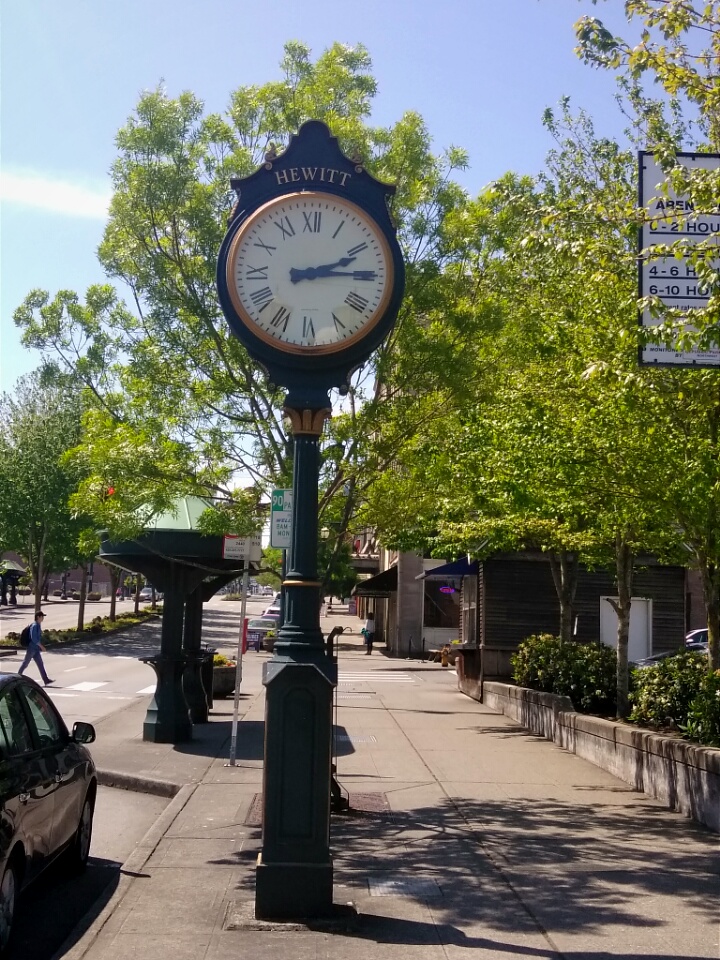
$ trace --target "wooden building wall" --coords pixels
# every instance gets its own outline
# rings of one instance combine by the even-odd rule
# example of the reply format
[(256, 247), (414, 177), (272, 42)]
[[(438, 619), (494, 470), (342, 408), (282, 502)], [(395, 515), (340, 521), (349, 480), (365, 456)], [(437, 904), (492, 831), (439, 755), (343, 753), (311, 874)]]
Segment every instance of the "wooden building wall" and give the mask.
[[(531, 635), (545, 632), (557, 634), (559, 630), (559, 606), (549, 563), (541, 554), (519, 556), (493, 557), (481, 564), (479, 574), (480, 634), (483, 651), (482, 673), (486, 679), (510, 676), (510, 656), (522, 640)], [(636, 571), (632, 596), (652, 599), (652, 651), (681, 648), (685, 632), (685, 586), (686, 572), (684, 568), (650, 564)], [(607, 571), (580, 570), (574, 608), (578, 623), (576, 636), (579, 641), (600, 640), (600, 597), (617, 595), (612, 576)]]

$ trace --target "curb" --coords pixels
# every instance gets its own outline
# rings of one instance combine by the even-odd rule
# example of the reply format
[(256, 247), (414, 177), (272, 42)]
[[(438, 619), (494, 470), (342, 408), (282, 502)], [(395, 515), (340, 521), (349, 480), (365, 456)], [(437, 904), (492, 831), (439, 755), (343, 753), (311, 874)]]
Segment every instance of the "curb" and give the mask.
[(96, 772), (99, 785), (169, 798), (174, 798), (182, 789), (181, 785), (168, 781), (133, 775), (121, 772), (97, 768)]
[[(83, 960), (94, 945), (105, 926), (119, 906), (132, 885), (177, 817), (191, 798), (198, 784), (188, 784), (181, 787), (164, 781), (152, 781), (121, 774), (111, 774), (128, 782), (132, 781), (172, 788), (174, 792), (173, 798), (122, 866), (118, 884), (113, 890), (102, 895), (80, 921), (49, 960)], [(116, 786), (120, 784), (105, 783), (105, 785)], [(162, 797), (168, 794), (160, 793)], [(127, 786), (121, 788), (132, 789)]]

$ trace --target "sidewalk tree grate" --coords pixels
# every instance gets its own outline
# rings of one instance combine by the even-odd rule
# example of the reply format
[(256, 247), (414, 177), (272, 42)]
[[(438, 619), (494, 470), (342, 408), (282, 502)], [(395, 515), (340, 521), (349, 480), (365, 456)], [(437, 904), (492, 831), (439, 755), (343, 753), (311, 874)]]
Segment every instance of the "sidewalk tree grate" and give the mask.
[(376, 737), (371, 735), (363, 737), (352, 736), (344, 734), (336, 734), (335, 739), (339, 741), (351, 743), (376, 743), (377, 741)]
[(244, 821), (244, 825), (262, 827), (262, 812), (263, 806), (262, 802), (263, 798), (261, 793), (255, 793), (251, 800)]
[(388, 815), (393, 815), (386, 794), (382, 792), (370, 793), (364, 793), (358, 792), (349, 794), (350, 804), (350, 808), (355, 811), (367, 813), (378, 813)]
[[(367, 816), (374, 815), (393, 819), (394, 816), (385, 793), (349, 793), (349, 810), (342, 812), (352, 815)], [(263, 798), (261, 793), (255, 793), (251, 800), (243, 822), (247, 826), (262, 827)]]
[(377, 897), (408, 897), (426, 899), (434, 899), (443, 897), (442, 891), (435, 879), (427, 878), (397, 878), (393, 879), (382, 877), (370, 877), (368, 883), (370, 896)]
[(332, 904), (332, 912), (329, 916), (309, 919), (289, 920), (260, 920), (255, 917), (255, 901), (231, 901), (227, 907), (222, 928), (227, 931), (278, 932), (286, 933), (321, 932), (342, 934), (356, 931), (360, 918), (354, 903)]
[(340, 698), (370, 699), (373, 695), (369, 693), (341, 692), (336, 695)]

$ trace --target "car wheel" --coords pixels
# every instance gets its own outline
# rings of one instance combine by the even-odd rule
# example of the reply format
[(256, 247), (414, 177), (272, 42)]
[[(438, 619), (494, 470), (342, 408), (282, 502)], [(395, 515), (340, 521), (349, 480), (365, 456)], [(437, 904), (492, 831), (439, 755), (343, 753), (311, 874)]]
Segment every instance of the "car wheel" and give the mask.
[(84, 870), (87, 864), (91, 844), (94, 809), (93, 800), (89, 795), (84, 802), (80, 819), (75, 835), (69, 848), (67, 857), (69, 869), (76, 873)]
[(11, 861), (7, 866), (0, 885), (0, 956), (5, 956), (12, 932), (16, 909), (17, 899), (19, 892), (19, 877), (16, 865)]

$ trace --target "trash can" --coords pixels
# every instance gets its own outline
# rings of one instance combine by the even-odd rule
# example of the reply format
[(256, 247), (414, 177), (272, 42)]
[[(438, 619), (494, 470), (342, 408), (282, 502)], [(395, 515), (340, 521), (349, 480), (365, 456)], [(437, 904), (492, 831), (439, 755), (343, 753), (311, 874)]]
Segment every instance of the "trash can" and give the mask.
[(214, 703), (213, 696), (213, 658), (216, 650), (206, 645), (201, 645), (202, 662), (200, 671), (203, 686), (207, 702), (208, 710), (212, 708)]

